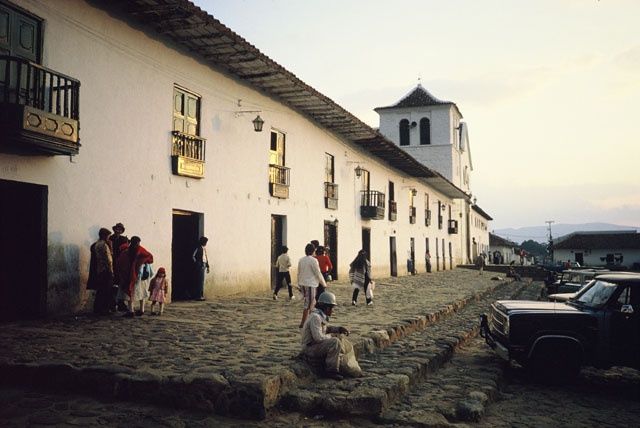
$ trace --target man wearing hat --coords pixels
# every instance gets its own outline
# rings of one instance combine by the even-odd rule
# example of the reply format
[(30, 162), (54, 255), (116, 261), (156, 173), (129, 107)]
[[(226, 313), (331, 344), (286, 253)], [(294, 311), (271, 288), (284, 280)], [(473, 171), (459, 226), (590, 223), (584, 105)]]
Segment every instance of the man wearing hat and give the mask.
[[(113, 256), (113, 264), (114, 272), (119, 272), (117, 264), (119, 256), (124, 250), (129, 243), (129, 239), (123, 235), (125, 228), (122, 223), (117, 223), (112, 227), (113, 233), (109, 238)], [(119, 287), (119, 280), (118, 275), (114, 275), (114, 279), (113, 283), (114, 287), (114, 293), (118, 294), (114, 298), (117, 304), (117, 310), (122, 311), (126, 311), (127, 307), (125, 303), (125, 290), (121, 287)]]
[(93, 309), (94, 313), (100, 315), (108, 315), (113, 309), (113, 295), (112, 291), (113, 277), (113, 267), (111, 250), (108, 241), (111, 231), (102, 227), (99, 231), (99, 239), (91, 245), (90, 250), (91, 255), (90, 260), (89, 276), (87, 284), (87, 288), (96, 291)]
[(302, 353), (306, 356), (315, 359), (325, 358), (325, 368), (327, 377), (337, 380), (341, 380), (343, 378), (339, 373), (340, 356), (341, 348), (340, 340), (330, 334), (349, 334), (349, 330), (344, 327), (338, 326), (328, 326), (329, 318), (332, 314), (332, 310), (337, 304), (335, 295), (331, 292), (325, 291), (319, 297), (315, 307), (308, 317), (303, 326), (302, 331)]

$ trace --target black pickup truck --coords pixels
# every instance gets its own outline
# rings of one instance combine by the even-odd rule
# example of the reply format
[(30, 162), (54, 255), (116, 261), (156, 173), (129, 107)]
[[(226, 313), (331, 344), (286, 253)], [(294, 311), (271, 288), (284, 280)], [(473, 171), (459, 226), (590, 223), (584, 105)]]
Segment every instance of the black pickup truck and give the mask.
[(600, 368), (608, 368), (612, 366), (625, 366), (640, 369), (640, 274), (605, 274), (598, 277), (568, 302), (506, 301), (497, 301), (492, 305), (490, 313), (482, 316), (480, 330), (487, 343), (505, 360), (514, 360), (535, 373), (546, 377), (567, 378), (577, 375), (582, 366), (594, 366)]

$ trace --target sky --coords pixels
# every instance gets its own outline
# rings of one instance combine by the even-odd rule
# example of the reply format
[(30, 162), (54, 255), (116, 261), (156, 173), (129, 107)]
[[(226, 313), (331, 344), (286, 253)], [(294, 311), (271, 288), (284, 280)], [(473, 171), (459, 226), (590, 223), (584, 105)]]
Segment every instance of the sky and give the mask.
[(375, 107), (392, 105), (420, 83), (439, 99), (455, 102), (468, 125), (473, 166), (470, 186), (479, 206), (494, 218), (489, 229), (544, 225), (546, 220), (572, 224), (598, 222), (640, 227), (640, 24), (640, 0), (197, 0), (193, 1), (282, 66), (374, 128), (380, 123)]

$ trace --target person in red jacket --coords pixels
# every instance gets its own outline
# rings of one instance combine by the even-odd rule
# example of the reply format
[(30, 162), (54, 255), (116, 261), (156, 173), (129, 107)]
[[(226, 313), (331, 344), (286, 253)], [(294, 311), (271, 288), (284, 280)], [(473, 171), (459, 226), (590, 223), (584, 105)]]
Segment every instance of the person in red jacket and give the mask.
[(118, 262), (118, 267), (121, 284), (125, 284), (124, 288), (128, 298), (128, 311), (125, 316), (130, 317), (134, 317), (132, 298), (134, 287), (138, 279), (140, 268), (143, 264), (149, 264), (153, 263), (153, 255), (140, 245), (141, 239), (137, 236), (133, 236), (127, 249), (121, 253)]
[(327, 282), (333, 269), (333, 265), (329, 257), (326, 253), (324, 247), (320, 246), (316, 249), (316, 257), (318, 261), (322, 275)]

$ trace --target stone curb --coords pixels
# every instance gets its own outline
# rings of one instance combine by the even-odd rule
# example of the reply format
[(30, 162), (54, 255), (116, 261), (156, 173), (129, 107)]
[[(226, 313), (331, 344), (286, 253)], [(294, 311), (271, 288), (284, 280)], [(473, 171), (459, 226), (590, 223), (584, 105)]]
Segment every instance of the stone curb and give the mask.
[[(435, 372), (452, 358), (456, 349), (478, 334), (479, 328), (476, 322), (472, 328), (459, 331), (437, 341), (438, 350), (434, 353), (416, 352), (416, 355), (410, 355), (403, 361), (408, 363), (391, 374), (370, 380), (371, 385), (354, 387), (345, 397), (336, 396), (329, 399), (312, 391), (296, 390), (283, 396), (280, 405), (287, 410), (293, 410), (308, 414), (324, 414), (348, 416), (375, 417), (381, 415), (395, 402), (404, 396), (430, 374)], [(395, 340), (381, 341), (383, 346), (376, 348), (377, 352), (382, 350), (397, 340), (424, 329), (428, 326), (460, 310), (473, 301), (478, 301), (492, 292), (510, 283), (500, 284), (485, 292), (460, 301), (458, 305), (449, 305), (434, 316), (434, 322), (428, 322), (429, 317), (419, 317), (408, 329), (405, 324), (396, 327), (397, 333), (392, 336)], [(518, 295), (527, 284), (523, 283), (513, 294)], [(375, 346), (380, 342), (374, 342)]]
[[(306, 365), (293, 361), (291, 366), (269, 376), (259, 375), (228, 379), (218, 374), (177, 376), (162, 376), (152, 373), (137, 371), (121, 366), (95, 366), (80, 368), (70, 364), (56, 361), (33, 363), (12, 363), (0, 362), (0, 378), (2, 384), (36, 387), (52, 390), (70, 391), (94, 396), (127, 401), (137, 401), (157, 404), (161, 403), (175, 407), (198, 410), (236, 418), (261, 420), (265, 418), (268, 410), (278, 404), (283, 396), (296, 386), (308, 383), (314, 379), (314, 375)], [(379, 351), (410, 334), (420, 331), (463, 308), (470, 302), (479, 300), (507, 282), (501, 282), (483, 291), (465, 297), (446, 306), (434, 313), (419, 315), (383, 330), (372, 332), (354, 343), (354, 350), (358, 356)]]
[[(411, 406), (411, 411), (392, 411), (374, 417), (375, 422), (379, 424), (391, 424), (395, 426), (439, 426), (456, 426), (460, 423), (479, 422), (485, 414), (487, 407), (498, 400), (505, 381), (504, 368), (504, 361), (497, 357), (487, 366), (482, 366), (484, 385), (469, 389), (464, 396), (452, 404), (451, 408), (445, 412), (421, 411)], [(534, 293), (527, 292), (530, 282), (522, 285), (512, 298), (520, 298), (524, 294), (526, 298), (537, 299), (540, 289), (536, 289)], [(467, 341), (474, 339), (478, 334), (478, 328), (474, 328), (471, 334), (467, 337)]]

